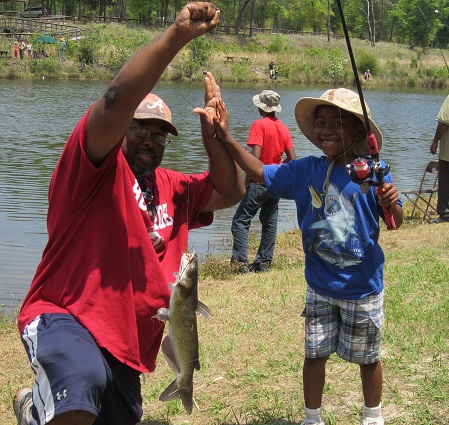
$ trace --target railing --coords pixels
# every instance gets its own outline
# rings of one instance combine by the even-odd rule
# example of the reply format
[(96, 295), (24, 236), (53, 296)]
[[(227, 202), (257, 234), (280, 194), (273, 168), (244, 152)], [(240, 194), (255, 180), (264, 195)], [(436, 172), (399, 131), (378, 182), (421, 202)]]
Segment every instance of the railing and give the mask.
[[(131, 19), (115, 17), (91, 16), (81, 16), (80, 19), (72, 16), (65, 16), (61, 15), (44, 17), (39, 19), (21, 18), (16, 15), (0, 15), (0, 27), (12, 29), (17, 35), (18, 30), (25, 34), (26, 32), (31, 33), (36, 32), (58, 36), (63, 35), (72, 36), (78, 36), (78, 33), (83, 32), (88, 30), (75, 25), (78, 23), (96, 22), (113, 23), (122, 23), (150, 27), (164, 27), (172, 24), (171, 20), (163, 23), (150, 24), (148, 20)], [(300, 35), (327, 36), (327, 32), (300, 31), (285, 29), (263, 28), (252, 28), (253, 35), (259, 33), (278, 34), (291, 34)], [(222, 33), (235, 33), (236, 27), (234, 26), (219, 25), (214, 31)], [(239, 30), (239, 34), (246, 34), (250, 32), (250, 28), (242, 27)], [(330, 34), (330, 37), (340, 39), (341, 35)]]
[(72, 22), (74, 18), (63, 16), (54, 16), (35, 19), (36, 18), (22, 18), (15, 16), (10, 16), (0, 15), (0, 28), (2, 28), (4, 32), (0, 34), (8, 36), (14, 35), (19, 36), (25, 35), (28, 36), (35, 33), (50, 35), (56, 38), (63, 36), (69, 38), (78, 38), (87, 33), (88, 29), (69, 24), (66, 22)]

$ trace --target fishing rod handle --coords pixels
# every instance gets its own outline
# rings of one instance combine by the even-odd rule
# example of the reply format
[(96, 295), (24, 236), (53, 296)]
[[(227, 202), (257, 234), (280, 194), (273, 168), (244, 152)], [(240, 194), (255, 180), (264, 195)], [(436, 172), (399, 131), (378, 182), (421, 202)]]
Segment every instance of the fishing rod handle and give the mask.
[[(387, 230), (395, 230), (397, 229), (393, 214), (391, 212), (390, 207), (388, 207), (382, 206), (384, 216), (384, 220), (387, 228)], [(386, 184), (384, 183), (380, 188), (378, 189), (382, 189), (382, 187)]]

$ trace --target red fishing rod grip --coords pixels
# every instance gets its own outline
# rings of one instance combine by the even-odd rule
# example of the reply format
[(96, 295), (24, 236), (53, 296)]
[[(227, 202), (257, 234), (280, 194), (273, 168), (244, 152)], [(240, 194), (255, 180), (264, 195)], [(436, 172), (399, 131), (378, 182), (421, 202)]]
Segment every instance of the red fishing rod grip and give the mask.
[(396, 230), (396, 226), (394, 218), (392, 213), (391, 212), (389, 207), (383, 207), (384, 217), (385, 222), (388, 230)]
[[(384, 215), (384, 220), (388, 231), (389, 230), (396, 230), (397, 227), (396, 226), (393, 214), (391, 212), (389, 207), (382, 206), (383, 211)], [(383, 185), (378, 189), (382, 189)]]
[(378, 154), (378, 147), (377, 140), (375, 134), (370, 131), (367, 135), (366, 138), (368, 144), (370, 155), (374, 155)]

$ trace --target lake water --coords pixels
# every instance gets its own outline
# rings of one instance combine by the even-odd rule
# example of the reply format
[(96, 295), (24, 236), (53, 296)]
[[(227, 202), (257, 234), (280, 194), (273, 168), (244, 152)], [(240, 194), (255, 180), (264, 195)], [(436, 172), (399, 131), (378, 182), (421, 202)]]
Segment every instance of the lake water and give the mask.
[[(107, 88), (107, 82), (89, 81), (18, 81), (0, 80), (0, 305), (4, 304), (8, 310), (19, 305), (28, 288), (47, 240), (46, 228), (47, 192), (50, 177), (66, 140), (79, 119), (96, 98)], [(376, 123), (383, 132), (384, 142), (381, 158), (391, 165), (394, 180), (400, 191), (416, 187), (425, 165), (431, 158), (429, 148), (436, 126), (435, 117), (447, 93), (443, 90), (402, 89), (365, 90), (364, 95)], [(181, 130), (180, 135), (167, 149), (162, 165), (185, 172), (197, 172), (207, 168), (207, 159), (202, 145), (198, 117), (190, 112), (196, 106), (203, 106), (203, 84), (173, 83), (161, 84), (153, 91), (162, 97), (171, 108), (176, 126)], [(222, 84), (222, 94), (230, 112), (230, 124), (235, 138), (245, 145), (251, 123), (260, 116), (252, 102), (252, 96), (269, 87), (251, 84)], [(293, 112), (296, 101), (303, 96), (317, 97), (329, 87), (286, 85), (274, 82), (270, 86), (280, 93), (283, 112), (278, 115), (291, 131), (298, 156), (319, 155), (320, 151), (302, 136), (297, 127)], [(191, 232), (189, 246), (202, 255), (218, 253), (230, 253), (230, 224), (235, 208), (217, 212), (213, 226)], [(279, 232), (296, 228), (295, 210), (292, 202), (280, 200)], [(256, 217), (251, 232), (258, 232), (260, 228)]]

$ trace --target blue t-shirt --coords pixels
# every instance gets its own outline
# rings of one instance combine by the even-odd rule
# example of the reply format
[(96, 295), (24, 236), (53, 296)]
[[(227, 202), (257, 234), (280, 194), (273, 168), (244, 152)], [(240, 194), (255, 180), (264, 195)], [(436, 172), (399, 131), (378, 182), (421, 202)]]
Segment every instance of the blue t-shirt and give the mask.
[[(302, 159), (293, 160), (286, 164), (264, 166), (263, 172), (269, 196), (295, 200), (296, 204), (298, 223), (302, 233), (303, 248), (305, 253), (305, 277), (308, 284), (318, 293), (339, 299), (359, 299), (371, 294), (379, 294), (383, 288), (384, 253), (378, 243), (379, 233), (379, 217), (383, 215), (376, 195), (374, 186), (370, 186), (367, 194), (362, 193), (360, 186), (352, 182), (345, 165), (335, 165), (331, 173), (327, 193), (323, 194), (323, 187), (330, 162), (325, 156), (319, 157), (310, 156)], [(385, 182), (392, 182), (389, 172), (385, 177)]]

